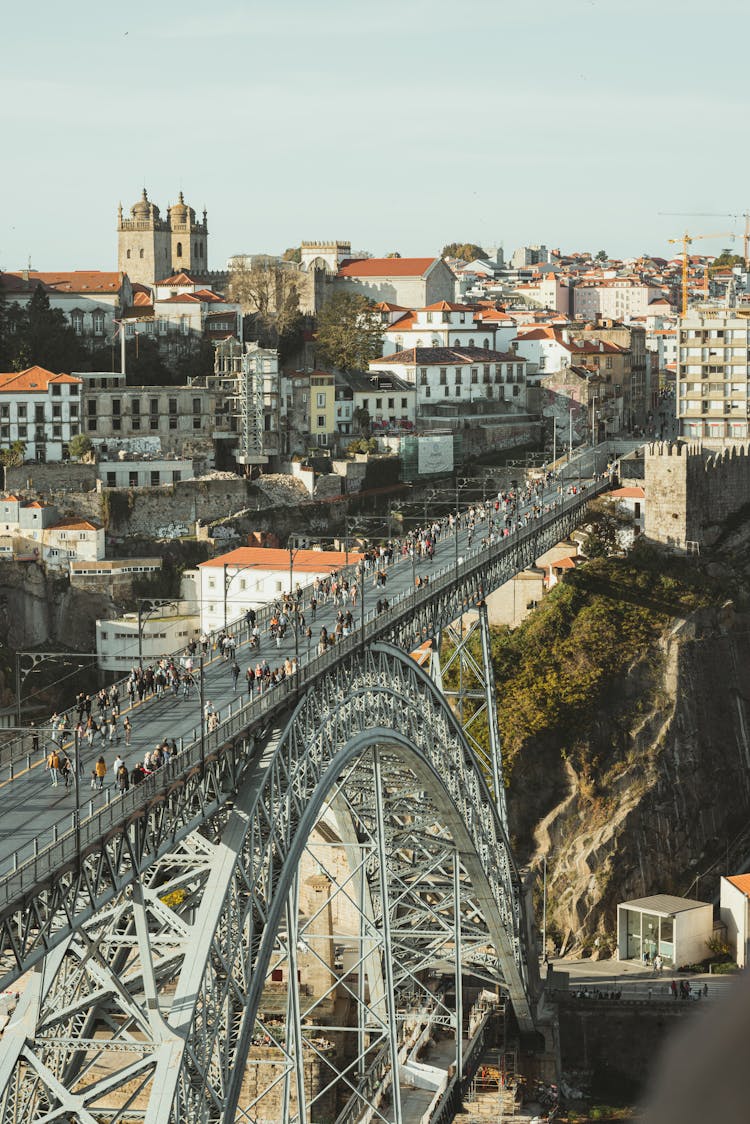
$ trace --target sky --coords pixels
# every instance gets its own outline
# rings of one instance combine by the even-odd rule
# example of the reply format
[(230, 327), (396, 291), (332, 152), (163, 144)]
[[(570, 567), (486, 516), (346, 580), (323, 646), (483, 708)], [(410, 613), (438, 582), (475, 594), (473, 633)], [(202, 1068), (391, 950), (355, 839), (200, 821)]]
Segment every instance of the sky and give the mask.
[[(567, 251), (605, 249), (611, 256), (676, 253), (667, 240), (688, 232), (717, 235), (695, 244), (695, 252), (717, 252), (731, 242), (724, 232), (744, 230), (741, 212), (750, 208), (750, 147), (747, 143), (747, 82), (741, 49), (750, 31), (749, 0), (511, 0), (292, 0), (113, 5), (85, 0), (40, 0), (4, 7), (0, 40), (0, 269), (116, 269), (116, 210), (120, 200), (128, 213), (144, 185), (163, 213), (181, 189), (196, 212), (208, 208), (210, 267), (222, 269), (231, 253), (276, 253), (303, 240), (344, 239), (371, 253), (430, 256), (451, 240), (512, 248), (538, 242)], [(712, 212), (719, 217), (662, 215), (658, 212)]]

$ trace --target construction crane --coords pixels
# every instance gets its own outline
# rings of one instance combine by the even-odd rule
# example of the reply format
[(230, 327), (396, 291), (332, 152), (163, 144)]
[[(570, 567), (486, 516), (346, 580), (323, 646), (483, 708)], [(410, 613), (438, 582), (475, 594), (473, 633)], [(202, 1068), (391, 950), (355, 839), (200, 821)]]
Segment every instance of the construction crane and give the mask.
[(736, 219), (743, 218), (745, 221), (745, 226), (743, 238), (743, 253), (746, 270), (750, 270), (750, 210), (740, 213), (681, 212), (658, 212), (659, 215), (664, 215), (674, 217), (725, 217)]
[(683, 260), (682, 269), (682, 316), (686, 315), (688, 303), (689, 263), (688, 246), (697, 240), (724, 237), (728, 237), (733, 240), (735, 236), (734, 232), (721, 231), (709, 234), (693, 235), (686, 232), (680, 237), (668, 239), (669, 244), (677, 244), (682, 243), (682, 256)]

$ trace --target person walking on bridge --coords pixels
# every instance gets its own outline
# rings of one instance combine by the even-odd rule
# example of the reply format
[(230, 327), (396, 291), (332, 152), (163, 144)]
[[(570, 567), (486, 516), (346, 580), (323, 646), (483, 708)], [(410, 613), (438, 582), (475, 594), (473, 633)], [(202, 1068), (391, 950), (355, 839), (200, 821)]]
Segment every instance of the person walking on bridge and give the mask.
[(51, 775), (52, 787), (57, 787), (60, 773), (60, 758), (57, 749), (53, 748), (47, 758), (47, 768)]
[(106, 775), (107, 769), (106, 763), (104, 757), (100, 756), (95, 765), (94, 771), (96, 779), (96, 787), (99, 792), (104, 788), (104, 780)]

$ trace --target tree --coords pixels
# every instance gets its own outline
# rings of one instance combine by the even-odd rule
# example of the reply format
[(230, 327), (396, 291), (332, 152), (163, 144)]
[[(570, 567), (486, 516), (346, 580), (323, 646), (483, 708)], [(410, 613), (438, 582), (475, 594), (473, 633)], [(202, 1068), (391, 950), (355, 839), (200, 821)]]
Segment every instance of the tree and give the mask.
[(282, 256), (282, 260), (292, 262), (301, 263), (301, 247), (290, 247), (285, 250)]
[(323, 307), (318, 317), (318, 327), (316, 335), (317, 352), (320, 358), (331, 367), (345, 371), (366, 369), (370, 360), (380, 357), (382, 350), (382, 325), (372, 302), (362, 295), (338, 292)]
[(282, 337), (287, 337), (300, 329), (301, 321), (297, 271), (281, 266), (271, 258), (248, 267), (242, 264), (235, 265), (230, 272), (228, 288), (230, 299), (238, 302), (243, 312), (254, 314), (257, 337), (262, 346), (276, 347)]
[(371, 417), (369, 411), (363, 407), (357, 407), (353, 413), (353, 419), (358, 426), (360, 434), (366, 437), (370, 435), (371, 431)]
[(386, 254), (386, 258), (401, 258), (402, 255), (397, 251), (393, 251)]
[(744, 259), (742, 256), (735, 254), (728, 248), (724, 248), (719, 256), (715, 258), (711, 264), (711, 271), (720, 268), (732, 268), (736, 266), (744, 266)]
[(601, 262), (605, 262), (609, 260), (607, 252), (603, 249), (600, 249), (595, 256), (595, 260)]
[(4, 467), (16, 467), (22, 465), (24, 462), (26, 443), (21, 440), (15, 440), (9, 447), (0, 449), (0, 464)]
[(86, 356), (85, 349), (72, 328), (68, 325), (63, 312), (50, 307), (49, 298), (42, 284), (38, 283), (25, 309), (18, 307), (11, 315), (15, 323), (15, 331), (8, 334), (8, 343), (13, 336), (9, 357), (14, 368), (20, 370), (36, 365), (55, 371), (68, 371), (77, 369)]
[(214, 347), (210, 340), (199, 340), (188, 338), (171, 364), (177, 383), (186, 383), (188, 379), (197, 377), (201, 378), (214, 373)]
[(480, 245), (469, 243), (460, 243), (454, 242), (444, 246), (440, 256), (445, 257), (450, 257), (457, 258), (466, 262), (470, 262), (477, 259), (484, 260), (489, 260), (489, 256)]
[(92, 443), (90, 439), (86, 434), (78, 433), (71, 438), (68, 445), (69, 453), (72, 458), (77, 460), (81, 460), (91, 452), (92, 447)]
[(143, 335), (126, 342), (126, 359), (127, 385), (136, 386), (176, 384), (176, 378), (172, 376), (165, 363), (156, 339)]

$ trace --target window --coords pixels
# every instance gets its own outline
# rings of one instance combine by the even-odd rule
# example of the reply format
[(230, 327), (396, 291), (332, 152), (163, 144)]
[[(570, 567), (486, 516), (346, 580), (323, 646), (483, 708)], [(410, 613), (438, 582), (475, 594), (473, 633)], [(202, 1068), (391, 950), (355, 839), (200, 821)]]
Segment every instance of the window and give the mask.
[(158, 334), (163, 336), (167, 334), (168, 327), (168, 323), (167, 319), (163, 317), (159, 317), (157, 320), (157, 328)]
[(169, 398), (168, 403), (168, 411), (170, 415), (177, 415), (177, 398)]
[(490, 345), (490, 342), (488, 338), (484, 338), (483, 343), (484, 350), (485, 349), (489, 349)]
[(447, 385), (447, 371), (444, 367), (440, 371), (439, 379), (440, 385)]
[(362, 400), (362, 409), (368, 411), (369, 411), (369, 400), (370, 399), (366, 398)]
[(380, 398), (376, 398), (375, 403), (375, 409), (378, 410), (382, 410), (382, 402), (383, 400), (381, 396)]
[(112, 428), (113, 432), (120, 432), (122, 428), (122, 421), (121, 417), (113, 417), (112, 422)]
[(77, 397), (79, 393), (79, 388), (78, 384), (73, 384), (69, 386), (69, 397)]
[(121, 401), (118, 399), (112, 399), (112, 411), (113, 417), (118, 417), (121, 413)]
[[(131, 251), (129, 248), (126, 252), (126, 258), (129, 260), (131, 257)], [(106, 634), (103, 634), (104, 638), (106, 638)]]
[(178, 242), (176, 246), (176, 257), (181, 259), (182, 255), (182, 243)]
[(193, 427), (194, 431), (201, 429), (201, 418), (198, 416), (193, 416)]
[(169, 430), (176, 430), (178, 427), (178, 420), (176, 416), (169, 416)]
[(94, 335), (104, 335), (104, 313), (97, 309), (93, 314), (93, 329)]
[(28, 427), (24, 424), (18, 424), (18, 435), (19, 439), (27, 437)]
[(192, 398), (192, 411), (194, 415), (201, 413), (201, 398)]
[(326, 396), (324, 392), (318, 392), (316, 396), (316, 403), (318, 408), (325, 408), (326, 402)]
[(426, 398), (430, 398), (431, 394), (431, 390), (429, 386), (426, 386), (425, 391), (424, 397)]
[(133, 415), (140, 415), (140, 400), (136, 398), (131, 398), (131, 410)]
[(152, 470), (150, 473), (150, 483), (152, 487), (159, 486), (160, 482), (160, 474), (158, 470)]
[(58, 425), (53, 425), (53, 438), (60, 438), (62, 435), (62, 429), (61, 425), (57, 424)]
[(395, 407), (395, 399), (393, 398), (388, 398), (387, 403), (388, 401), (388, 409), (394, 409)]
[(142, 260), (144, 259), (144, 250), (141, 248), (139, 251), (139, 259)]
[(471, 368), (471, 383), (474, 384), (478, 383), (478, 368)]
[(149, 401), (149, 410), (151, 414), (158, 414), (159, 411), (158, 406), (159, 408), (158, 398), (151, 398)]
[(180, 328), (183, 335), (188, 335), (190, 330), (189, 318), (184, 315), (180, 319)]
[(116, 473), (113, 471), (107, 471), (107, 487), (116, 487)]
[(449, 395), (449, 388), (446, 384), (444, 387), (444, 395), (447, 396)]
[(26, 419), (27, 415), (27, 408), (26, 404), (18, 404), (17, 409), (17, 415), (18, 419)]
[(71, 323), (73, 330), (77, 333), (82, 333), (83, 329), (83, 312), (76, 310), (71, 313)]
[(426, 369), (423, 369), (420, 373), (420, 386), (428, 386), (428, 378)]
[(325, 428), (325, 415), (317, 415), (317, 426), (320, 430)]
[(129, 472), (129, 487), (138, 487), (138, 472), (133, 470)]
[(62, 416), (62, 409), (61, 404), (53, 404), (52, 411), (52, 415), (54, 420), (61, 420)]
[(173, 470), (172, 475), (172, 482), (175, 483), (181, 480), (181, 470)]
[(51, 392), (53, 397), (61, 397), (61, 388), (60, 384), (51, 384)]
[(460, 398), (461, 394), (461, 386), (456, 384), (455, 389), (455, 396)]
[(407, 406), (407, 399), (405, 398), (401, 398), (401, 408), (406, 410)]
[(460, 385), (462, 382), (462, 373), (461, 368), (455, 368), (455, 376), (454, 380), (455, 384)]

